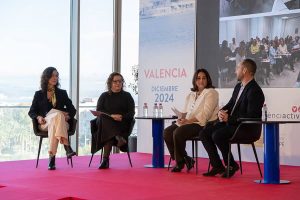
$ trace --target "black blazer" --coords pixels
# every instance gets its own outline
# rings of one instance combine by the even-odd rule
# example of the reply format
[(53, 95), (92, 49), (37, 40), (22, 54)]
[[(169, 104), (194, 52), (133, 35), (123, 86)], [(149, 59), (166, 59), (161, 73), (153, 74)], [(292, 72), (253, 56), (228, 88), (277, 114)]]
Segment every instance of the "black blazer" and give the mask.
[(228, 122), (228, 124), (235, 125), (239, 124), (238, 119), (241, 118), (261, 118), (262, 114), (262, 107), (264, 103), (265, 99), (264, 95), (262, 90), (255, 80), (253, 79), (246, 85), (240, 97), (232, 114), (231, 113), (237, 98), (239, 91), (241, 87), (241, 83), (238, 83), (235, 87), (232, 96), (230, 100), (222, 109), (224, 110), (228, 110), (229, 117)]
[(72, 122), (74, 117), (76, 113), (76, 110), (68, 96), (66, 90), (62, 90), (62, 89), (57, 88), (55, 89), (56, 101), (57, 99), (56, 107), (53, 107), (51, 103), (48, 101), (47, 96), (47, 92), (43, 92), (42, 90), (36, 91), (29, 111), (28, 114), (32, 119), (36, 119), (37, 116), (40, 116), (45, 117), (48, 112), (53, 108), (69, 113), (70, 119), (68, 122), (71, 125), (70, 123)]

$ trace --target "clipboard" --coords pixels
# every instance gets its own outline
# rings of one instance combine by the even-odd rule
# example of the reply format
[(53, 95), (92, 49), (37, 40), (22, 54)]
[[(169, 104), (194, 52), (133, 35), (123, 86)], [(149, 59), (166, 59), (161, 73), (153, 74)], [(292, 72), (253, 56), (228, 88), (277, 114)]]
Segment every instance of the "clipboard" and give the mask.
[(90, 111), (94, 116), (98, 116), (105, 115), (111, 117), (110, 114), (100, 111), (98, 111), (90, 110)]

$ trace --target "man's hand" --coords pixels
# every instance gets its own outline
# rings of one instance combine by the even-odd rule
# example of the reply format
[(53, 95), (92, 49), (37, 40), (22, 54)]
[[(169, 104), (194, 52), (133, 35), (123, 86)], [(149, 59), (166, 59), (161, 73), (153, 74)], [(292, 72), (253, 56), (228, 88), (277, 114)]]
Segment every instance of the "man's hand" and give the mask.
[(116, 121), (122, 121), (122, 115), (118, 114), (112, 114), (111, 117)]
[(228, 120), (228, 116), (229, 116), (227, 112), (229, 111), (227, 110), (220, 110), (218, 113), (218, 117), (220, 122), (227, 122)]
[(38, 123), (41, 124), (41, 125), (46, 123), (45, 117), (44, 119), (42, 116), (38, 116), (37, 119)]

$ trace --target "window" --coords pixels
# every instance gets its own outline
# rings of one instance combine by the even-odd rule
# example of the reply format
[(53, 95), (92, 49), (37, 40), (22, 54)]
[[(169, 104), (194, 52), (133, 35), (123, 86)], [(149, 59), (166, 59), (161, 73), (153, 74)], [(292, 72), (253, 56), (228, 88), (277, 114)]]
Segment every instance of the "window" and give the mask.
[(137, 84), (135, 83), (133, 72), (134, 74), (134, 70), (138, 68), (138, 64), (139, 42), (139, 0), (122, 0), (122, 34), (121, 38), (122, 42), (121, 47), (121, 72), (124, 77), (127, 86), (126, 90), (130, 92), (134, 98), (136, 105), (137, 103), (137, 95), (132, 86)]
[[(125, 90), (131, 93), (134, 99), (136, 105), (138, 105), (138, 101), (137, 74), (138, 70), (139, 40), (139, 0), (123, 0), (122, 3), (122, 29), (121, 27), (122, 32), (121, 39), (122, 43), (121, 44), (121, 73), (124, 77), (126, 84)], [(136, 130), (137, 122), (134, 128), (132, 134), (137, 134), (137, 128)], [(135, 112), (137, 116), (138, 110), (136, 106)]]
[(112, 63), (113, 31), (113, 1), (101, 0), (86, 0), (81, 1), (80, 26), (80, 92), (79, 98), (80, 100), (80, 108), (79, 112), (80, 116), (79, 129), (79, 154), (84, 155), (90, 153), (90, 140), (91, 136), (89, 122), (94, 116), (88, 111), (91, 109), (95, 109), (97, 101), (101, 93), (106, 90), (106, 81), (109, 75), (112, 71)]
[[(40, 76), (43, 70), (49, 66), (53, 66), (57, 68), (60, 74), (61, 87), (68, 90), (69, 86), (69, 73), (70, 21), (70, 1), (52, 0), (45, 1), (33, 0), (21, 1), (12, 0), (1, 2), (0, 11), (0, 26), (3, 27), (0, 32), (0, 52), (1, 56), (0, 63), (0, 143), (0, 161), (7, 160), (27, 159), (36, 157), (38, 145), (38, 139), (33, 133), (31, 120), (27, 114), (35, 91), (39, 89)], [(48, 155), (47, 150), (47, 145), (43, 145), (41, 157)]]

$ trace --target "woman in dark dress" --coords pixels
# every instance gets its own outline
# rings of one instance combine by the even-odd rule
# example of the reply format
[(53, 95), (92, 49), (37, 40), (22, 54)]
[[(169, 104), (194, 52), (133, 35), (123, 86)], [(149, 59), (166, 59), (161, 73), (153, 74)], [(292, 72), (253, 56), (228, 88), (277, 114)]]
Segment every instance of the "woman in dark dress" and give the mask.
[(124, 151), (127, 150), (127, 142), (129, 134), (129, 129), (135, 113), (135, 106), (134, 101), (130, 93), (123, 90), (124, 81), (123, 77), (120, 73), (112, 72), (107, 80), (107, 91), (101, 94), (98, 100), (97, 105), (97, 111), (105, 113), (97, 117), (96, 125), (97, 129), (95, 133), (97, 137), (96, 151), (103, 147), (104, 147), (104, 153), (102, 161), (98, 169), (104, 169), (109, 168), (109, 156), (113, 145), (120, 147), (119, 148)]

